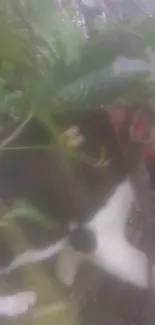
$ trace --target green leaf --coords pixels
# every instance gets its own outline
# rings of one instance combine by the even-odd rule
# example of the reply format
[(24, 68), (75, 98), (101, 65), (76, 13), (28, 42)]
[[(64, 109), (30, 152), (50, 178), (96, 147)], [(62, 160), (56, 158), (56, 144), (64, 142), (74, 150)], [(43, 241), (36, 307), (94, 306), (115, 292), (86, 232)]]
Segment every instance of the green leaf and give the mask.
[(143, 42), (145, 45), (145, 47), (150, 47), (155, 48), (155, 16), (151, 15), (153, 16), (147, 17), (144, 19), (139, 23), (135, 24), (135, 26), (131, 26), (132, 30), (140, 34), (143, 38)]
[(61, 97), (64, 102), (69, 102), (73, 104), (77, 102), (90, 102), (98, 100), (98, 102), (102, 103), (109, 100), (116, 98), (122, 94), (126, 89), (130, 87), (134, 80), (147, 75), (150, 71), (150, 66), (144, 61), (124, 58), (119, 57), (112, 65), (107, 68), (96, 70), (88, 74), (83, 77), (79, 78), (64, 88), (61, 93)]
[(26, 109), (27, 107), (27, 103), (28, 103), (27, 99), (25, 95), (22, 91), (17, 91), (8, 93), (3, 97), (1, 95), (0, 106), (0, 114), (6, 114), (11, 116), (11, 117), (16, 119), (21, 117)]
[(31, 15), (32, 27), (34, 31), (45, 43), (51, 51), (51, 57), (53, 56), (54, 59), (59, 57), (62, 55), (64, 56), (67, 64), (78, 59), (80, 54), (81, 47), (82, 47), (85, 41), (84, 36), (82, 32), (69, 18), (67, 14), (63, 14), (61, 10), (59, 9), (56, 1), (47, 0), (41, 1), (43, 0), (32, 0), (30, 5), (31, 9), (30, 13)]
[(27, 38), (27, 35), (24, 29), (19, 29), (18, 25), (15, 23), (6, 19), (6, 18), (1, 11), (0, 14), (0, 58), (15, 64), (16, 63), (23, 63), (23, 62), (27, 64), (29, 63), (30, 53), (30, 44)]
[(9, 212), (4, 216), (2, 217), (3, 221), (8, 221), (17, 218), (26, 218), (27, 220), (39, 222), (45, 226), (51, 227), (55, 226), (55, 223), (53, 221), (49, 221), (47, 216), (46, 216), (36, 207), (32, 204), (26, 200), (16, 200), (12, 207), (11, 211)]

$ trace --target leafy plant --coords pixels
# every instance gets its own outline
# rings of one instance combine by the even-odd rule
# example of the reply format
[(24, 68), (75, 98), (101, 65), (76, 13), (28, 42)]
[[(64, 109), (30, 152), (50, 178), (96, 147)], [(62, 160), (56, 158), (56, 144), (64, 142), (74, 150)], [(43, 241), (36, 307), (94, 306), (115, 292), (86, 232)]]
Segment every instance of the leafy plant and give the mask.
[[(45, 0), (44, 3), (40, 0), (23, 1), (17, 0), (4, 2), (3, 0), (0, 9), (1, 23), (0, 42), (1, 46), (0, 55), (1, 62), (0, 67), (1, 84), (0, 109), (1, 117), (5, 114), (22, 118), (31, 112), (33, 116), (38, 117), (51, 132), (52, 126), (52, 121), (55, 114), (63, 114), (66, 109), (75, 109), (80, 106), (84, 108), (97, 103), (104, 103), (114, 100), (130, 87), (137, 77), (142, 78), (147, 71), (146, 64), (147, 59), (145, 54), (146, 46), (150, 46), (148, 38), (143, 36), (144, 29), (147, 36), (148, 24), (146, 28), (143, 21), (142, 26), (115, 26), (111, 28), (105, 24), (95, 39), (86, 39), (81, 28), (69, 19), (67, 11), (61, 11), (58, 7), (56, 1)], [(120, 56), (127, 56), (138, 61), (127, 61), (120, 64), (120, 70), (116, 70), (112, 63)], [(152, 19), (149, 29), (151, 28), (153, 36), (154, 21)], [(130, 64), (135, 66), (131, 69), (125, 69)]]

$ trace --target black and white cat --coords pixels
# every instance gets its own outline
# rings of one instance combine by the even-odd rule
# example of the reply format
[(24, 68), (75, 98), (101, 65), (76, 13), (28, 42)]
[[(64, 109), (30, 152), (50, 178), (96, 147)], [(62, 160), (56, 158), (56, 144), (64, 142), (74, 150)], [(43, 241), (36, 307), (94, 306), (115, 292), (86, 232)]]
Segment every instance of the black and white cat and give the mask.
[[(130, 215), (131, 208), (134, 201), (134, 191), (129, 180), (127, 179), (119, 185), (113, 195), (109, 199), (105, 206), (98, 211), (92, 218), (91, 221), (80, 227), (71, 231), (71, 238), (73, 235), (75, 244), (72, 239), (70, 243), (70, 237), (48, 246), (48, 247), (41, 250), (28, 251), (16, 257), (10, 265), (6, 268), (1, 270), (0, 274), (6, 274), (19, 267), (25, 264), (45, 260), (54, 256), (58, 253), (60, 253), (60, 257), (58, 259), (57, 274), (60, 280), (67, 286), (72, 285), (75, 277), (78, 265), (84, 260), (86, 260), (107, 271), (122, 280), (143, 288), (147, 287), (147, 260), (145, 254), (132, 246), (125, 237), (125, 228), (127, 220)], [(81, 244), (82, 236), (85, 236), (83, 244)], [(84, 251), (87, 244), (88, 250)], [(92, 241), (94, 241), (94, 244), (92, 248)], [(87, 239), (90, 233), (91, 237)], [(78, 239), (80, 243), (77, 245)], [(78, 245), (81, 246), (79, 249)]]
[[(131, 214), (131, 210), (135, 201), (135, 192), (118, 148), (117, 142), (108, 115), (100, 109), (92, 112), (70, 114), (63, 122), (64, 130), (76, 125), (80, 131), (83, 140), (80, 149), (86, 155), (98, 161), (104, 144), (106, 148), (109, 163), (102, 168), (87, 165), (82, 162), (73, 164), (75, 175), (80, 184), (78, 192), (74, 190), (72, 181), (72, 193), (63, 177), (56, 168), (58, 165), (56, 157), (52, 153), (38, 152), (10, 152), (1, 157), (0, 166), (0, 177), (1, 181), (0, 196), (7, 204), (17, 197), (22, 197), (26, 198), (38, 206), (43, 211), (55, 217), (60, 224), (67, 225), (67, 231), (53, 243), (39, 243), (41, 248), (24, 252), (13, 259), (9, 265), (1, 266), (0, 275), (7, 274), (23, 265), (48, 259), (58, 254), (56, 272), (58, 277), (67, 287), (73, 284), (79, 265), (85, 260), (108, 272), (121, 280), (142, 288), (147, 287), (147, 259), (144, 253), (132, 246), (127, 240), (125, 234), (126, 223)], [(33, 122), (14, 145), (44, 144), (48, 144), (48, 138), (39, 125)], [(30, 224), (24, 228), (34, 245), (37, 238), (41, 236), (36, 236), (38, 226)]]

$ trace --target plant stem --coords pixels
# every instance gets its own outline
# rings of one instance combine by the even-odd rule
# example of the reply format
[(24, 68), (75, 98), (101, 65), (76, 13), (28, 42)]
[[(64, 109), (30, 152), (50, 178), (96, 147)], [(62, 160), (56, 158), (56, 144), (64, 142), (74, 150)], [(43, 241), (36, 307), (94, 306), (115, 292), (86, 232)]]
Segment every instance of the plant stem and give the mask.
[(13, 147), (5, 147), (1, 149), (0, 147), (0, 151), (11, 151), (26, 150), (26, 151), (29, 150), (27, 151), (31, 150), (29, 151), (34, 150), (44, 150), (42, 151), (47, 150), (51, 150), (51, 146), (17, 146)]
[(14, 140), (18, 137), (23, 130), (31, 119), (33, 115), (33, 114), (34, 113), (30, 112), (27, 117), (15, 130), (15, 131), (12, 132), (12, 134), (3, 140), (1, 141), (0, 146), (0, 150), (4, 150), (4, 148), (8, 145)]

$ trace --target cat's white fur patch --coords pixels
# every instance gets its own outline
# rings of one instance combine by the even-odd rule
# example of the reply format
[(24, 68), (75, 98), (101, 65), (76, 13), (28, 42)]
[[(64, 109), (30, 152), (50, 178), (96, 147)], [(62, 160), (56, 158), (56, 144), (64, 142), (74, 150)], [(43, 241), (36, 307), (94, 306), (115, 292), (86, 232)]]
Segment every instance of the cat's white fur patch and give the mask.
[(18, 255), (8, 267), (1, 269), (0, 270), (0, 275), (3, 275), (9, 273), (14, 270), (22, 266), (32, 263), (37, 263), (35, 262), (46, 260), (54, 256), (58, 253), (64, 248), (66, 241), (66, 239), (62, 240), (60, 240), (60, 241), (54, 244), (52, 244), (45, 248), (40, 250), (30, 250), (25, 252)]
[(136, 249), (129, 243), (125, 237), (125, 228), (128, 217), (129, 218), (131, 211), (135, 198), (134, 190), (131, 183), (128, 179), (119, 186), (118, 186), (113, 196), (110, 198), (105, 207), (100, 210), (93, 219), (88, 226), (92, 229), (94, 229), (97, 240), (97, 247), (95, 251), (92, 256), (88, 257), (92, 263), (104, 269), (121, 280), (124, 281), (129, 282), (134, 285), (141, 287), (147, 287), (147, 259), (145, 255), (140, 251)]

